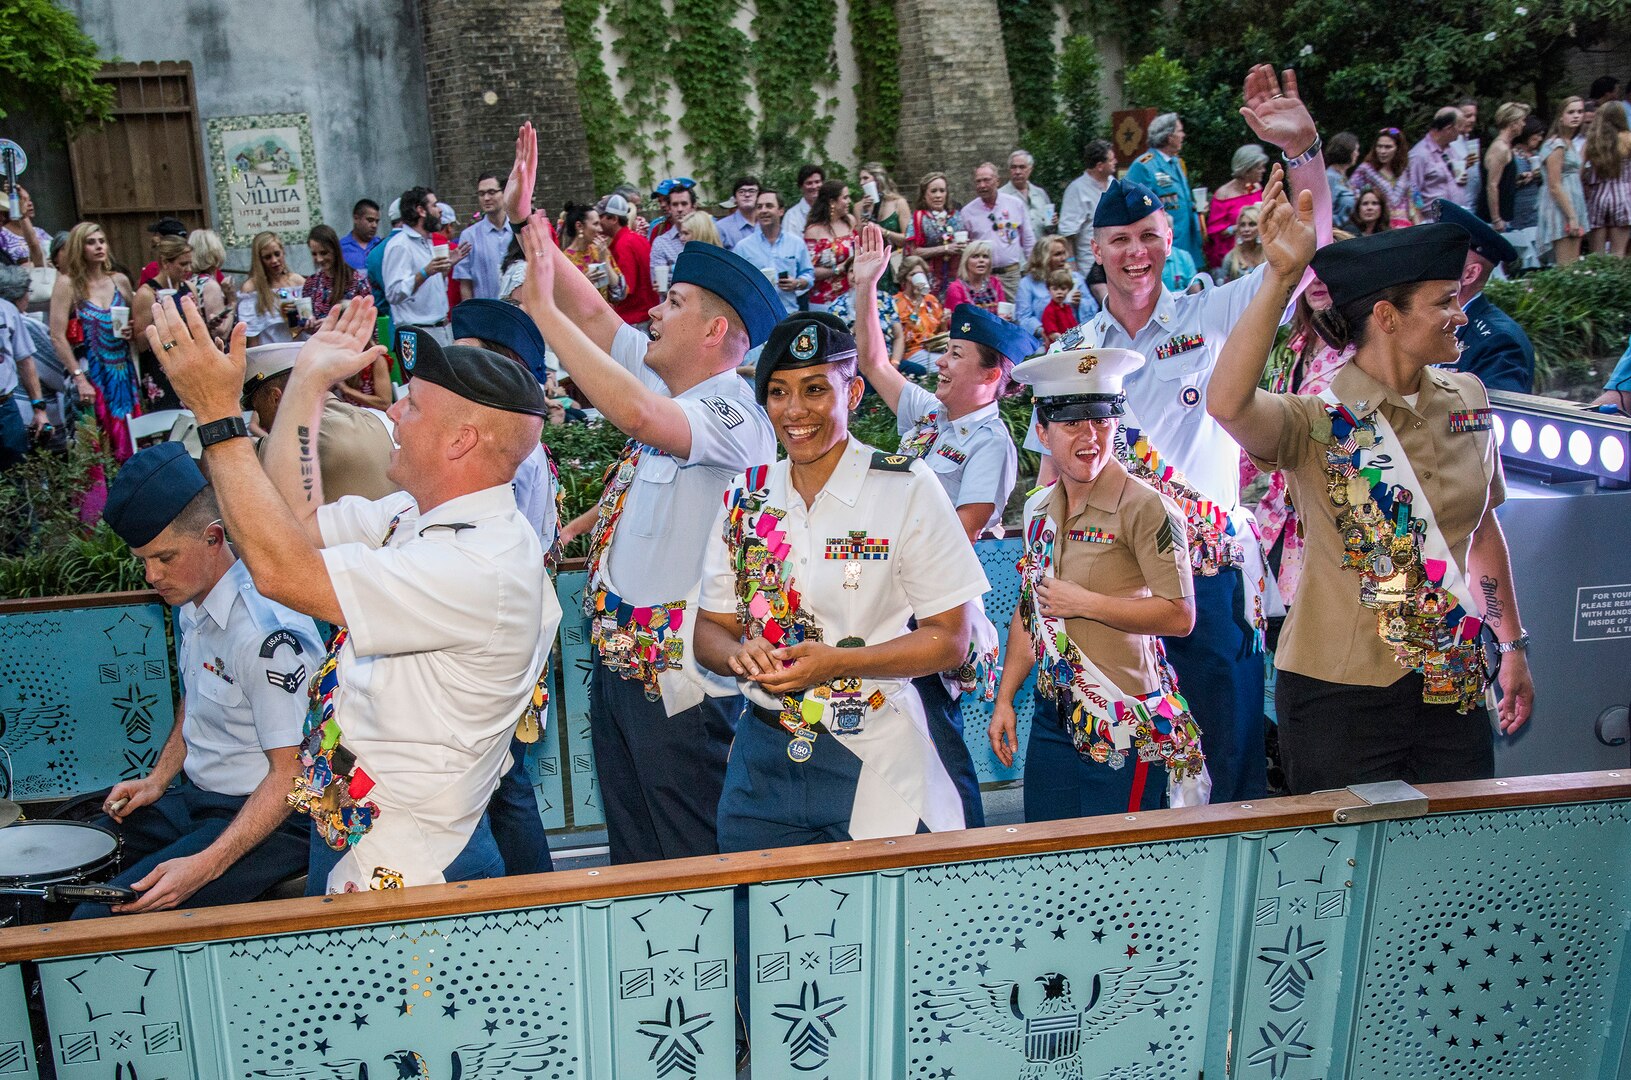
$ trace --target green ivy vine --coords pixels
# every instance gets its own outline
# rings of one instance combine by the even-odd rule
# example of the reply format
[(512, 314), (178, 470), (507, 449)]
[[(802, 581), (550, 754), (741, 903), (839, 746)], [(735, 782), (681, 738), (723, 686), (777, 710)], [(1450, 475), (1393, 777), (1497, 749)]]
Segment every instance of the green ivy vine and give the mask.
[[(668, 148), (669, 137), (667, 95), (672, 81), (669, 62), (670, 22), (662, 0), (608, 0), (607, 14), (608, 26), (615, 36), (612, 48), (619, 62), (622, 79), (629, 89), (620, 107), (634, 132), (625, 144), (638, 169), (637, 181), (645, 191), (652, 187), (659, 170), (666, 174), (673, 167)], [(586, 114), (585, 125), (594, 125), (606, 118)]]
[(835, 41), (837, 14), (836, 0), (786, 0), (780, 3), (758, 2), (751, 25), (754, 41), (749, 52), (760, 113), (755, 142), (761, 166), (761, 180), (790, 198), (796, 186), (796, 171), (803, 162), (823, 160), (837, 99), (822, 94), (837, 85), (838, 75)]
[(609, 191), (623, 179), (622, 146), (636, 147), (643, 137), (638, 127), (617, 100), (602, 60), (601, 43), (595, 28), (601, 9), (601, 0), (562, 0), (563, 20), (577, 69), (577, 94), (587, 142), (594, 187), (597, 192)]
[(1008, 0), (1001, 7), (1001, 31), (1019, 136), (1022, 142), (1057, 113), (1057, 106), (1054, 86), (1057, 64), (1053, 49), (1053, 34), (1057, 20), (1057, 11), (1053, 0)]
[(850, 0), (849, 13), (852, 47), (859, 72), (857, 92), (857, 153), (861, 161), (879, 161), (892, 171), (897, 163), (899, 118), (901, 110), (900, 49), (897, 13), (894, 0)]
[(754, 165), (754, 130), (747, 102), (747, 84), (738, 58), (750, 55), (748, 36), (733, 24), (743, 0), (673, 0), (673, 41), (669, 48), (669, 67), (685, 108), (680, 122), (692, 139), (685, 147), (703, 185), (704, 198), (717, 201), (729, 195), (732, 180)]

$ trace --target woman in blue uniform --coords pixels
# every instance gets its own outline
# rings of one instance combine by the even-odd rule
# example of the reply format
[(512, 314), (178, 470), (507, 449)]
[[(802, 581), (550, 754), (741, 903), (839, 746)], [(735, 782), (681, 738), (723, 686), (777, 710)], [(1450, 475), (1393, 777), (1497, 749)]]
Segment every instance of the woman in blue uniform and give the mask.
[(822, 314), (788, 316), (772, 333), (756, 370), (756, 388), (787, 457), (748, 470), (728, 488), (719, 525), (705, 553), (695, 651), (700, 664), (737, 680), (752, 709), (737, 725), (718, 814), (720, 850), (742, 850), (965, 828), (966, 820), (960, 793), (938, 752), (914, 678), (951, 668), (965, 656), (978, 601), (987, 581), (971, 545), (943, 542), (958, 524), (950, 502), (926, 465), (902, 455), (881, 453), (850, 437), (847, 418), (862, 396), (854, 340), (839, 321)]

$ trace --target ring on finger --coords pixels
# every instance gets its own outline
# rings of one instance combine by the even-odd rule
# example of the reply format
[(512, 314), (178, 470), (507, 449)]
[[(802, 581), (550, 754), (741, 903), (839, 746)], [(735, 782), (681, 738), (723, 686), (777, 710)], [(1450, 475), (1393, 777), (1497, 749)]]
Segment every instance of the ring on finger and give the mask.
[(175, 341), (162, 342), (162, 349), (167, 352), (174, 348), (176, 345)]

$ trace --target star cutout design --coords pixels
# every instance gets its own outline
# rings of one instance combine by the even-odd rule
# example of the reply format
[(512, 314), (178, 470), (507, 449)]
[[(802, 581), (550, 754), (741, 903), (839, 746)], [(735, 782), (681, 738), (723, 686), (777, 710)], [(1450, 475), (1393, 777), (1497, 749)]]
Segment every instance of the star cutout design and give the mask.
[(398, 1007), (398, 1016), (411, 1015), (414, 1005), (411, 1003), (404, 1001)]
[(1126, 949), (1126, 954), (1128, 958), (1130, 958), (1137, 955), (1139, 951), (1136, 946), (1129, 945)]
[(1418, 1016), (1418, 1020), (1429, 1018), (1429, 1010), (1425, 1009), (1417, 1009)]
[(1527, 1017), (1520, 1017), (1516, 1025), (1521, 1029), (1526, 1029), (1529, 1025), (1529, 1021)]
[(1158, 1018), (1164, 1019), (1167, 1015), (1168, 1009), (1166, 1005), (1160, 1005), (1155, 1008), (1154, 1011)]
[(1054, 940), (1063, 940), (1066, 936), (1066, 931), (1062, 924), (1054, 929), (1051, 933)]
[(1459, 1045), (1458, 1037), (1452, 1034), (1447, 1038), (1447, 1046), (1454, 1047)]
[(495, 1033), (500, 1025), (495, 1021), (490, 1020), (484, 1023), (485, 1032), (490, 1035)]
[(1471, 1049), (1477, 1050), (1482, 1044), (1480, 1040), (1474, 1037), (1471, 1041)]
[(1445, 954), (1451, 952), (1454, 946), (1448, 940), (1440, 943), (1442, 952)]
[(1550, 952), (1546, 952), (1541, 958), (1543, 963), (1549, 964), (1553, 962), (1553, 954)]
[(1504, 1044), (1506, 1037), (1504, 1033), (1497, 1033), (1495, 1036), (1495, 1042)]
[(1454, 985), (1446, 981), (1443, 991), (1444, 994), (1449, 995), (1454, 993)]
[(949, 1067), (944, 1067), (939, 1074), (941, 1080), (952, 1080), (955, 1074), (953, 1070)]
[(1550, 986), (1555, 979), (1555, 976), (1548, 974), (1542, 976), (1542, 980), (1543, 986)]
[(1148, 1052), (1153, 1056), (1159, 1053), (1161, 1048), (1159, 1043), (1155, 1042), (1150, 1042), (1148, 1045)]
[(1542, 943), (1542, 937), (1537, 933), (1532, 936), (1532, 943), (1537, 945)]
[(1525, 989), (1529, 980), (1527, 977), (1520, 977), (1516, 980), (1516, 984), (1519, 989)]
[(1457, 961), (1458, 969), (1461, 970), (1465, 970), (1471, 962), (1465, 958), (1462, 958)]
[(1481, 1014), (1475, 1014), (1475, 1018), (1474, 1022), (1476, 1026), (1481, 1026), (1487, 1022), (1486, 1017)]
[(1460, 1007), (1458, 1006), (1450, 1009), (1450, 1014), (1452, 1018), (1459, 1019), (1462, 1011)]
[(317, 1041), (314, 1045), (314, 1050), (319, 1054), (328, 1054), (331, 1043), (325, 1039)]
[(1416, 992), (1416, 996), (1421, 997), (1427, 996), (1428, 990), (1425, 985), (1419, 985)]
[(1512, 929), (1514, 933), (1520, 935), (1525, 931), (1526, 925), (1522, 923), (1517, 923), (1513, 925)]
[(1497, 949), (1494, 945), (1487, 947), (1484, 951), (1486, 956), (1494, 958), (1497, 954)]
[(1491, 988), (1491, 981), (1486, 979), (1479, 983), (1480, 990), (1484, 992), (1489, 992)]
[(1095, 943), (1101, 943), (1106, 933), (1101, 929), (1097, 929), (1091, 932)]
[(1499, 921), (1492, 921), (1489, 925), (1491, 930), (1497, 932), (1500, 930), (1500, 925)]
[(1535, 1000), (1535, 1007), (1540, 1008), (1545, 1007), (1546, 1003), (1543, 998), (1537, 997)]
[(367, 1025), (368, 1022), (366, 1016), (360, 1012), (355, 1012), (352, 1022), (358, 1030)]
[(456, 1018), (458, 1010), (455, 1003), (450, 1003), (443, 1006), (444, 1015), (449, 1018)]
[(1470, 939), (1476, 937), (1476, 931), (1469, 925), (1464, 932), (1464, 937)]
[(1521, 955), (1515, 952), (1510, 955), (1509, 961), (1512, 965), (1516, 965), (1522, 962)]
[(938, 1042), (942, 1044), (948, 1044), (952, 1041), (949, 1032), (943, 1030), (938, 1037)]
[(1509, 1000), (1502, 1004), (1502, 1012), (1509, 1014), (1514, 1010), (1515, 1005)]
[(1022, 938), (1017, 935), (1013, 938), (1012, 947), (1015, 952), (1027, 948)]
[(1307, 1025), (1306, 1020), (1297, 1020), (1283, 1030), (1271, 1020), (1259, 1027), (1259, 1034), (1264, 1043), (1250, 1054), (1248, 1061), (1250, 1066), (1270, 1065), (1270, 1077), (1278, 1077), (1284, 1074), (1291, 1060), (1311, 1057), (1314, 1047), (1300, 1039)]
[(1434, 975), (1436, 968), (1436, 964), (1429, 962), (1424, 967), (1424, 972), (1429, 975)]
[(1429, 1029), (1429, 1034), (1433, 1037), (1437, 1037), (1441, 1029), (1436, 1024)]
[(990, 966), (989, 964), (982, 962), (976, 965), (976, 970), (981, 977), (985, 976), (989, 970)]

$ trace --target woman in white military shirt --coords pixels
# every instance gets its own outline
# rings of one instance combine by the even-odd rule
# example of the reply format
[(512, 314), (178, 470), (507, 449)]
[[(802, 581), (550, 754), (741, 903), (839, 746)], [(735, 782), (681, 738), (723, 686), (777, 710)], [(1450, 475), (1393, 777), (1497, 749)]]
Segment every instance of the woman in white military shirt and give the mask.
[(716, 672), (736, 677), (752, 708), (737, 726), (718, 817), (720, 850), (742, 850), (963, 828), (966, 820), (959, 794), (937, 752), (913, 678), (954, 667), (966, 654), (977, 600), (989, 586), (970, 544), (944, 542), (959, 529), (950, 501), (925, 465), (901, 455), (880, 453), (849, 436), (848, 417), (862, 395), (853, 337), (830, 315), (790, 315), (772, 333), (756, 373), (757, 390), (788, 457), (747, 471), (733, 485), (706, 553), (695, 647), (698, 661)]

